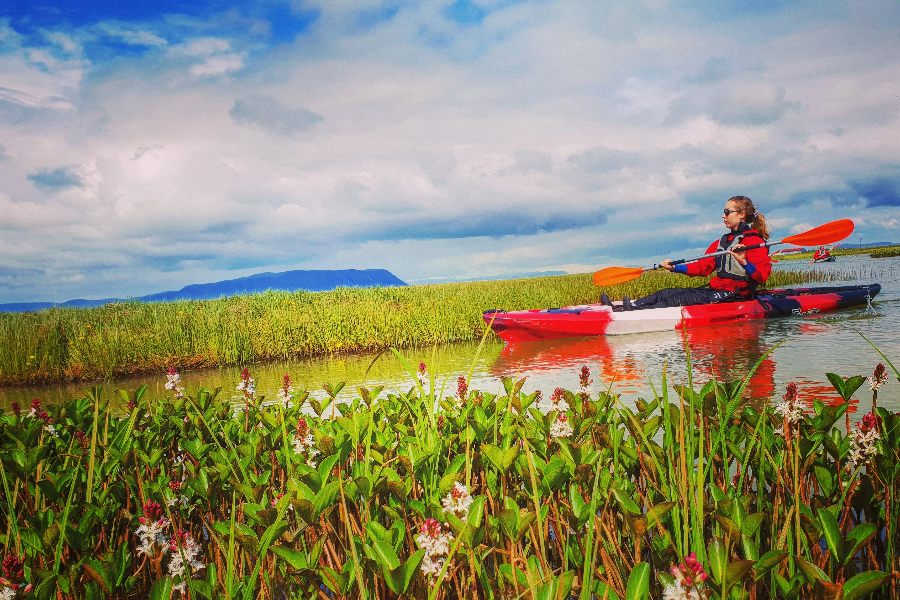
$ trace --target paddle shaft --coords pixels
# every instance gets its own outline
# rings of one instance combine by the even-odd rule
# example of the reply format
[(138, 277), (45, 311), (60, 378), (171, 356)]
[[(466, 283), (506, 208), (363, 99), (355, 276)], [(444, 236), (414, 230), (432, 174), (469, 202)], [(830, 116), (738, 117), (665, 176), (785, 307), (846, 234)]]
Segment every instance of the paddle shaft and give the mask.
[[(694, 258), (673, 260), (668, 264), (677, 265), (687, 263), (728, 254), (730, 250), (722, 250)], [(741, 251), (765, 247), (769, 247), (790, 242), (778, 241), (776, 242), (771, 242), (746, 246), (743, 247)], [(662, 268), (660, 264), (654, 264), (653, 266), (644, 268), (643, 271), (650, 271)]]

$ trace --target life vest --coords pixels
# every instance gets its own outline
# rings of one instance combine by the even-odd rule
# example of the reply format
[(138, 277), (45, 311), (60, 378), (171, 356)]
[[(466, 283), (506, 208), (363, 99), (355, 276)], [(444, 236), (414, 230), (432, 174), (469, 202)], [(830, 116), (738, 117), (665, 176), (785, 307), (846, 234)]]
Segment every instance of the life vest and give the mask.
[[(727, 253), (715, 257), (716, 267), (716, 276), (725, 279), (739, 280), (747, 282), (750, 288), (751, 292), (755, 291), (758, 284), (749, 277), (743, 265), (738, 262), (733, 255)], [(748, 236), (753, 235), (760, 237), (762, 236), (747, 223), (742, 223), (739, 227), (737, 234), (727, 233), (721, 237), (717, 247), (717, 251), (725, 251), (730, 249), (735, 246), (740, 245), (743, 239)], [(729, 237), (733, 235), (735, 236), (730, 242)]]

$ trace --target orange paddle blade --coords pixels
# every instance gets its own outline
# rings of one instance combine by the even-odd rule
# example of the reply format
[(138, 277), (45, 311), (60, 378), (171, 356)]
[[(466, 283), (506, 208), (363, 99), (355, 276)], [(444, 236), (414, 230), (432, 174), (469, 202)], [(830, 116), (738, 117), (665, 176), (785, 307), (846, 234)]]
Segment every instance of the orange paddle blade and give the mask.
[(842, 240), (851, 235), (854, 229), (854, 224), (852, 220), (848, 219), (843, 219), (830, 222), (801, 233), (784, 238), (781, 243), (791, 244), (799, 246), (831, 244)]
[(634, 268), (613, 266), (602, 269), (593, 274), (593, 281), (596, 286), (609, 286), (623, 283), (638, 278), (645, 270), (639, 267)]

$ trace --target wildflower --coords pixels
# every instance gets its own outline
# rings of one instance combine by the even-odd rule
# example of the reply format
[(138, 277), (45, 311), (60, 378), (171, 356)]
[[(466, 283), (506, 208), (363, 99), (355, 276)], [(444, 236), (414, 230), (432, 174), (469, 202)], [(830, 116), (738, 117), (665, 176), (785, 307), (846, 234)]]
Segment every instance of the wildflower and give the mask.
[(684, 586), (690, 587), (702, 583), (709, 578), (703, 567), (696, 558), (696, 554), (692, 552), (686, 556), (684, 562), (671, 568), (671, 574), (675, 577), (676, 581)]
[(2, 560), (2, 572), (5, 579), (11, 582), (20, 581), (24, 579), (24, 564), (22, 559), (13, 554), (11, 554)]
[(43, 408), (41, 400), (36, 397), (32, 399), (31, 410), (27, 416), (33, 418), (37, 418), (43, 421), (48, 425), (53, 423), (53, 419), (49, 415)]
[(671, 572), (675, 579), (674, 583), (665, 587), (663, 596), (664, 600), (700, 600), (706, 597), (702, 590), (703, 582), (709, 578), (701, 564), (697, 561), (695, 553), (690, 553), (683, 562), (671, 568)]
[(883, 363), (878, 363), (875, 368), (872, 376), (867, 378), (871, 391), (875, 392), (887, 382), (887, 374), (885, 366)]
[(278, 397), (284, 407), (289, 406), (294, 391), (292, 387), (292, 381), (289, 374), (285, 373), (283, 377), (282, 386), (278, 393)]
[(86, 434), (83, 430), (77, 430), (73, 435), (77, 441), (80, 448), (84, 450), (88, 448), (90, 444), (90, 440), (88, 438)]
[(782, 399), (774, 409), (774, 412), (782, 415), (787, 425), (799, 423), (803, 416), (803, 410), (798, 398), (798, 388), (796, 383), (790, 382), (787, 387)]
[(186, 495), (178, 493), (184, 489), (184, 481), (172, 479), (169, 482), (168, 486), (173, 493), (172, 495), (167, 498), (166, 503), (168, 507), (173, 507), (179, 504), (183, 509), (189, 505), (190, 501)]
[(459, 376), (457, 380), (457, 397), (461, 400), (465, 400), (467, 396), (468, 389), (466, 380), (464, 376)]
[(0, 588), (0, 600), (13, 600), (16, 595), (16, 588), (12, 587), (8, 587), (3, 584)]
[(470, 506), (473, 500), (466, 485), (459, 482), (455, 482), (454, 486), (442, 501), (442, 505), (446, 511), (451, 512), (463, 520), (467, 520)]
[(15, 401), (11, 403), (11, 408), (12, 412), (17, 416), (15, 417), (20, 417), (21, 415), (21, 408), (19, 404), (19, 403)]
[(248, 368), (244, 368), (240, 375), (241, 381), (236, 388), (237, 391), (243, 392), (246, 398), (252, 398), (255, 392), (255, 381), (250, 375)]
[(429, 382), (429, 377), (427, 371), (426, 365), (424, 362), (420, 362), (418, 369), (417, 376), (419, 384), (424, 388)]
[(683, 587), (681, 583), (676, 581), (676, 582), (665, 587), (663, 593), (663, 600), (702, 600), (700, 594), (694, 589)]
[(877, 443), (880, 439), (880, 435), (878, 429), (880, 420), (875, 414), (870, 412), (864, 416), (861, 422), (856, 425), (851, 433), (849, 454), (850, 454), (849, 462), (851, 467), (862, 465), (878, 453)]
[(180, 385), (180, 376), (174, 367), (171, 367), (166, 370), (167, 380), (164, 389), (173, 391), (175, 398), (184, 398), (184, 390)]
[(586, 366), (582, 366), (579, 377), (581, 390), (587, 392), (593, 381), (590, 377), (590, 369)]
[[(168, 547), (171, 557), (168, 567), (168, 575), (177, 580), (185, 576), (186, 567), (190, 567), (190, 572), (196, 572), (203, 569), (207, 566), (198, 560), (202, 549), (193, 539), (187, 531), (179, 530), (174, 535)], [(187, 582), (185, 578), (172, 588), (184, 594)]]
[(570, 407), (565, 399), (565, 390), (560, 387), (556, 387), (550, 399), (554, 409), (563, 412), (569, 410)]
[(319, 452), (315, 447), (315, 439), (311, 431), (305, 418), (299, 418), (297, 425), (297, 432), (292, 441), (295, 453), (300, 454), (306, 454), (308, 459), (306, 463), (312, 466), (311, 462)]
[(128, 403), (127, 404), (127, 409), (129, 413), (133, 412), (137, 406), (135, 401), (133, 399), (129, 399)]
[(158, 503), (151, 501), (147, 501), (144, 505), (144, 515), (138, 518), (140, 525), (135, 532), (140, 539), (140, 543), (136, 553), (151, 556), (155, 556), (154, 547), (156, 544), (163, 548), (166, 543), (166, 539), (163, 533), (169, 522), (166, 518), (162, 517), (163, 512), (162, 508)]
[(550, 436), (553, 438), (567, 438), (573, 435), (574, 431), (571, 425), (568, 421), (568, 416), (564, 413), (560, 413), (550, 428)]
[(423, 524), (416, 538), (416, 542), (425, 552), (420, 568), (425, 575), (430, 577), (437, 576), (443, 568), (446, 558), (450, 551), (450, 546), (453, 540), (452, 534), (442, 532), (442, 525), (436, 520), (429, 517)]

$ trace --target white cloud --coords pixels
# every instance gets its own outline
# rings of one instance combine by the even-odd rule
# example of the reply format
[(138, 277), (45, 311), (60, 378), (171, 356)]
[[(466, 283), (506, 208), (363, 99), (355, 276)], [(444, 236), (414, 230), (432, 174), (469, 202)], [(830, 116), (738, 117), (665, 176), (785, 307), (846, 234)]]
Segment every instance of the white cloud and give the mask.
[[(384, 267), (407, 279), (474, 277), (658, 258), (704, 247), (719, 232), (721, 202), (741, 192), (757, 200), (780, 232), (789, 233), (814, 225), (800, 203), (823, 221), (866, 206), (860, 194), (836, 208), (836, 193), (852, 194), (847, 181), (893, 175), (900, 146), (900, 103), (893, 82), (900, 80), (899, 23), (828, 5), (805, 21), (794, 7), (716, 21), (659, 3), (546, 5), (541, 3), (489, 4), (480, 24), (448, 20), (443, 2), (417, 3), (390, 11), (383, 3), (325, 2), (296, 8), (319, 11), (318, 19), (277, 45), (269, 44), (260, 15), (242, 16), (239, 9), (205, 19), (163, 17), (147, 22), (104, 21), (88, 28), (47, 30), (37, 42), (0, 23), (0, 212), (3, 216), (0, 273), (21, 272), (20, 284), (0, 293), (0, 301), (43, 299), (52, 278), (56, 298), (146, 294), (199, 281), (288, 268)], [(867, 237), (889, 236), (889, 217), (866, 221)], [(758, 36), (735, 36), (746, 29), (761, 32)], [(892, 206), (869, 209), (888, 215)]]

